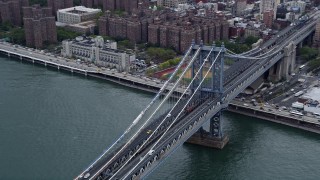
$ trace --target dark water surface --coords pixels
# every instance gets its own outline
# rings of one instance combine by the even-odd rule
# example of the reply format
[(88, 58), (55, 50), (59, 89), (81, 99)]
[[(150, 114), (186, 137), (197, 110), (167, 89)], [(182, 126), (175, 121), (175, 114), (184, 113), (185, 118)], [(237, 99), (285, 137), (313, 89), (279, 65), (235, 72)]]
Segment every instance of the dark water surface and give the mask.
[[(120, 135), (133, 119), (151, 99), (153, 95), (130, 89), (103, 81), (95, 80), (43, 68), (0, 57), (0, 179), (72, 179), (77, 175)], [(177, 180), (246, 179), (320, 179), (320, 139), (319, 135), (248, 117), (230, 113), (224, 113), (224, 131), (229, 134), (231, 140), (224, 150), (214, 150), (192, 145), (183, 145), (146, 179), (163, 180)]]

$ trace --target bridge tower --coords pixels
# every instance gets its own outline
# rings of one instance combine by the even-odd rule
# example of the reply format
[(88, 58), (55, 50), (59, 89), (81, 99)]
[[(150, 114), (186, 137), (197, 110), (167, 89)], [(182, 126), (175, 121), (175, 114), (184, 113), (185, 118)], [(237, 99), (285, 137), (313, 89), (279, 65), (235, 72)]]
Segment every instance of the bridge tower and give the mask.
[[(223, 91), (223, 78), (224, 60), (225, 48), (223, 43), (221, 47), (217, 47), (214, 43), (210, 46), (203, 45), (202, 41), (200, 45), (194, 45), (192, 50), (193, 55), (200, 46), (201, 50), (197, 58), (192, 65), (192, 70), (191, 74), (194, 79), (196, 72), (200, 69), (200, 73), (196, 78), (191, 87), (191, 90), (194, 91), (197, 86), (203, 79), (204, 70), (200, 68), (201, 65), (205, 60), (208, 56), (209, 53), (210, 55), (208, 59), (207, 66), (208, 67), (214, 63), (214, 65), (211, 71), (205, 80), (202, 84), (199, 93), (203, 96), (210, 98), (216, 98), (221, 99)], [(218, 113), (210, 118), (210, 127), (208, 132), (201, 127), (198, 132), (188, 139), (187, 143), (195, 144), (204, 146), (214, 148), (222, 149), (227, 143), (229, 139), (228, 136), (224, 135), (221, 128), (222, 124), (222, 110)], [(214, 61), (218, 55), (219, 56), (215, 62)], [(219, 101), (222, 102), (222, 100)]]

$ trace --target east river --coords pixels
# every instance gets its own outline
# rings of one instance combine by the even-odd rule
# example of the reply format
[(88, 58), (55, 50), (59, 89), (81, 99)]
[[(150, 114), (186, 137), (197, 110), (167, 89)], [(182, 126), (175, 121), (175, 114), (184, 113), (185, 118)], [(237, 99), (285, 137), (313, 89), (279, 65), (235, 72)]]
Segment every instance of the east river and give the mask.
[[(0, 56), (0, 180), (16, 180), (41, 180), (50, 179), (54, 180), (71, 179), (75, 177), (121, 134), (134, 118), (151, 99), (153, 95), (96, 79), (87, 79), (83, 76), (79, 76), (60, 72), (6, 58)], [(320, 176), (320, 135), (253, 118), (225, 112), (224, 117), (224, 132), (229, 134), (231, 140), (224, 150), (215, 150), (187, 144), (182, 146), (156, 169), (147, 179), (156, 180), (173, 180), (254, 179), (311, 179), (318, 180)]]

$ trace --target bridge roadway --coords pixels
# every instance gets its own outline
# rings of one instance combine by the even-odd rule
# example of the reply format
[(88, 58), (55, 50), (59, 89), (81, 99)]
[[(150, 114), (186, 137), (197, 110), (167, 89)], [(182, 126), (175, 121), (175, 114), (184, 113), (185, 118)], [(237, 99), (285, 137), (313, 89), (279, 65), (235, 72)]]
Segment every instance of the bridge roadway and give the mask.
[(318, 17), (320, 13), (320, 11), (316, 10), (318, 11), (312, 11), (309, 15), (308, 19), (306, 20), (297, 21), (295, 26), (289, 26), (279, 32), (275, 35), (260, 46), (257, 47), (247, 52), (243, 53), (242, 54), (242, 55), (249, 56), (254, 57), (252, 56), (258, 55), (261, 51), (264, 52), (265, 52), (274, 46), (286, 40), (287, 37), (301, 28), (306, 24), (310, 23), (311, 22), (315, 23), (314, 19)]
[[(129, 165), (125, 166), (117, 175), (118, 178), (122, 178), (130, 169), (134, 168), (130, 176), (131, 177), (146, 175), (155, 166), (159, 164), (159, 160), (165, 157), (177, 147), (177, 146), (182, 144), (176, 141), (183, 142), (186, 140), (201, 127), (203, 123), (226, 106), (226, 103), (233, 99), (237, 94), (241, 92), (259, 76), (261, 75), (284, 56), (282, 50), (289, 42), (296, 40), (300, 33), (295, 34), (290, 36), (288, 41), (280, 41), (279, 46), (276, 51), (272, 53), (274, 57), (258, 61), (251, 61), (245, 65), (246, 69), (241, 75), (233, 75), (226, 79), (224, 84), (226, 89), (223, 95), (222, 103), (216, 99), (208, 100), (195, 108), (191, 113), (184, 116), (180, 120), (175, 123), (174, 127), (171, 128), (163, 139), (156, 147), (153, 155), (142, 160), (140, 158), (141, 156), (146, 154), (149, 150), (150, 144), (146, 146), (146, 148), (139, 152), (139, 156), (137, 156), (132, 160), (131, 160)], [(119, 158), (114, 158), (118, 161), (115, 161), (97, 171), (99, 166), (98, 164), (89, 171), (90, 175), (94, 175), (88, 178), (102, 179), (109, 178), (113, 170), (117, 171), (121, 165), (125, 160), (124, 158), (122, 163), (118, 160), (122, 157), (126, 158), (130, 156), (130, 151), (128, 155), (122, 156), (127, 153), (122, 153)], [(148, 135), (145, 130), (132, 145), (139, 145), (143, 140), (147, 139)], [(305, 26), (299, 32), (305, 31), (316, 23), (312, 23)], [(159, 132), (151, 142), (162, 133)], [(174, 116), (181, 106), (172, 114)], [(115, 163), (118, 163), (118, 167), (114, 168)], [(133, 167), (139, 162), (140, 162), (138, 167)], [(165, 124), (167, 124), (173, 118), (169, 119)], [(156, 126), (147, 127), (151, 129)], [(110, 171), (103, 171), (108, 168)], [(160, 117), (156, 122), (159, 122)], [(103, 165), (103, 162), (98, 163)], [(128, 146), (132, 148), (135, 146)]]
[[(176, 148), (171, 146), (175, 146), (181, 145), (176, 141), (184, 142), (201, 127), (204, 122), (200, 122), (201, 120), (206, 121), (216, 113), (220, 111), (227, 102), (229, 102), (249, 85), (258, 77), (262, 75), (265, 72), (278, 61), (283, 58), (283, 49), (289, 42), (299, 40), (297, 41), (301, 41), (301, 36), (304, 37), (298, 32), (305, 32), (304, 35), (311, 33), (307, 30), (316, 24), (312, 23), (305, 26), (299, 31), (294, 35), (289, 37), (287, 41), (282, 41), (283, 43), (272, 53), (273, 57), (269, 59), (266, 59), (256, 63), (254, 61), (251, 65), (246, 71), (236, 78), (226, 84), (226, 89), (222, 99), (221, 105), (218, 99), (209, 100), (199, 106), (182, 121), (180, 120), (178, 124), (171, 128), (168, 133), (154, 150), (155, 150), (154, 155), (146, 158), (141, 161), (139, 157), (134, 160), (129, 164), (133, 165), (127, 165), (118, 175), (119, 179), (125, 177), (126, 173), (135, 168), (132, 172), (129, 177), (139, 177), (139, 174), (144, 175), (148, 174), (152, 169), (160, 163), (159, 159), (164, 158), (164, 154), (169, 154)], [(135, 167), (134, 165), (138, 163), (142, 165)], [(149, 149), (146, 149), (144, 153), (147, 153)]]

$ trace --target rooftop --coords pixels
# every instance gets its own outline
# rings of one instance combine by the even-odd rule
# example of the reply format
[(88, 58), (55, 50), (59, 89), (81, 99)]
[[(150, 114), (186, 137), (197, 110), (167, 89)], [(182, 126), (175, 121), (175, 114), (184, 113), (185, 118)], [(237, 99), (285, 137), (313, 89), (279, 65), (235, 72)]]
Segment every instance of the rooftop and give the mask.
[(307, 92), (307, 93), (303, 95), (303, 98), (305, 98), (319, 101), (320, 103), (320, 88), (312, 88), (312, 89)]
[(83, 6), (77, 6), (68, 8), (64, 9), (57, 10), (59, 11), (57, 12), (61, 12), (73, 14), (79, 14), (79, 15), (87, 13), (101, 12), (101, 10), (99, 9), (88, 8)]
[[(75, 39), (71, 40), (66, 40), (73, 43), (71, 44), (75, 44), (81, 46), (91, 47), (96, 46), (96, 41), (99, 41), (100, 38), (104, 39), (100, 36), (95, 37), (95, 38), (83, 36), (80, 36)], [(121, 50), (108, 48), (108, 44), (114, 43), (114, 41), (112, 41), (108, 40), (104, 42), (104, 47), (99, 47), (99, 48), (110, 52), (121, 53), (126, 53), (125, 51)]]

